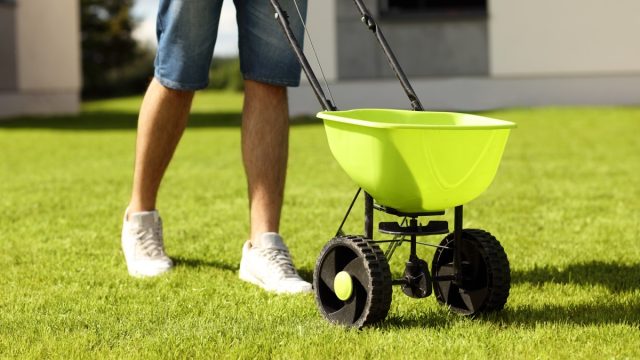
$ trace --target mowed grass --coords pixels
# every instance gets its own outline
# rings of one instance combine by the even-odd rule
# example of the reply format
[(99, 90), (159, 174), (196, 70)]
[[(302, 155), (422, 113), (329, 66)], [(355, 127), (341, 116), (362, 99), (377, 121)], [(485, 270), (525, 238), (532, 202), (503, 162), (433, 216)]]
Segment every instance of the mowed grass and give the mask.
[[(317, 312), (313, 296), (274, 296), (237, 279), (241, 247), (248, 230), (246, 187), (239, 149), (240, 94), (205, 92), (197, 96), (191, 126), (186, 132), (163, 183), (158, 206), (164, 218), (167, 250), (178, 264), (170, 274), (156, 279), (138, 280), (128, 277), (119, 245), (121, 218), (129, 196), (134, 154), (136, 114), (140, 97), (88, 103), (78, 117), (32, 118), (0, 122), (0, 358), (358, 358), (437, 359), (480, 358), (640, 358), (640, 108), (549, 108), (494, 111), (488, 115), (519, 123), (509, 140), (496, 180), (484, 194), (466, 206), (466, 226), (487, 229), (503, 243), (512, 265), (512, 291), (504, 312), (474, 319), (454, 315), (431, 298), (414, 301), (396, 289), (387, 321), (377, 326), (355, 331), (328, 324)], [(332, 237), (356, 188), (331, 157), (321, 123), (298, 119), (291, 128), (290, 160), (282, 229), (303, 276), (309, 279), (320, 248)], [(400, 276), (408, 248), (403, 246), (390, 262), (393, 273)], [(346, 227), (352, 233), (362, 233), (361, 203)], [(419, 248), (421, 256), (431, 263), (432, 250)]]

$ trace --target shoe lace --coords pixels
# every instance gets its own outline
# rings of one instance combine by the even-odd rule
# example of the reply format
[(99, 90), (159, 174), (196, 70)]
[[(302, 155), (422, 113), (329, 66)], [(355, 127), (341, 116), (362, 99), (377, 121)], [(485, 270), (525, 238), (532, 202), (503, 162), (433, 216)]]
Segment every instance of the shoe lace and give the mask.
[(152, 228), (143, 228), (137, 229), (134, 235), (136, 239), (136, 245), (138, 250), (147, 257), (154, 258), (165, 256), (163, 240), (162, 226), (159, 220)]
[(261, 256), (262, 256), (268, 260), (269, 268), (274, 271), (278, 274), (286, 278), (297, 278), (298, 276), (288, 251), (284, 249), (277, 249), (269, 248), (267, 249), (261, 249), (260, 252)]

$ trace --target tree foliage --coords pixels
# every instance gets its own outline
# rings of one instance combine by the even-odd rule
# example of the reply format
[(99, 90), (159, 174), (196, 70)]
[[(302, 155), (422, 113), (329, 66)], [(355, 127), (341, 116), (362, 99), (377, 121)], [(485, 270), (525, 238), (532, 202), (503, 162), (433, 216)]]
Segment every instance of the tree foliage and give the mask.
[(84, 79), (83, 95), (91, 97), (106, 96), (134, 92), (143, 89), (151, 76), (153, 67), (152, 56), (148, 50), (140, 47), (131, 35), (137, 23), (131, 13), (134, 0), (81, 0), (82, 61), (83, 81)]
[[(138, 22), (130, 13), (134, 0), (81, 0), (82, 60), (83, 82), (83, 97), (88, 98), (116, 96), (141, 92), (145, 89), (153, 75), (153, 66), (154, 50), (138, 45), (132, 34)], [(229, 59), (214, 59), (210, 73), (210, 88), (223, 89), (242, 92), (243, 84), (238, 58)]]

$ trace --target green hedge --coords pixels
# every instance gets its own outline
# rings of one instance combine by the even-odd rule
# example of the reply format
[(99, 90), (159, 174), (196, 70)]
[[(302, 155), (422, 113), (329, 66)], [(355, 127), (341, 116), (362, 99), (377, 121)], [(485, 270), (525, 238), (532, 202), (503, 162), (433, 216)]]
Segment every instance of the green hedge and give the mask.
[(243, 91), (243, 79), (240, 70), (240, 63), (238, 58), (214, 58), (212, 64), (209, 74), (210, 81), (209, 88), (216, 89), (222, 89), (232, 91)]
[[(154, 56), (153, 52), (145, 52), (136, 57), (135, 60), (124, 66), (108, 70), (102, 73), (99, 79), (84, 78), (83, 98), (87, 99), (106, 98), (127, 95), (140, 94), (144, 92), (150, 81), (153, 77), (154, 68), (153, 64)], [(208, 88), (215, 89), (241, 92), (243, 89), (243, 80), (240, 71), (239, 59), (235, 58), (214, 58), (210, 70), (210, 83)]]

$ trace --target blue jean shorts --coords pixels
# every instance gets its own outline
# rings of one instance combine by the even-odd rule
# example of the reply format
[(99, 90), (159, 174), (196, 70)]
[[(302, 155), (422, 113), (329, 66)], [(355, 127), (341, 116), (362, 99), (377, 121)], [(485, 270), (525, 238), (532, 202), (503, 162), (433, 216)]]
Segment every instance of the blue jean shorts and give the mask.
[[(155, 78), (166, 87), (179, 90), (198, 90), (207, 87), (209, 78), (209, 70), (216, 40), (221, 9), (223, 0), (160, 0), (157, 22), (158, 49), (155, 60)], [(240, 65), (244, 79), (252, 80), (280, 86), (299, 86), (301, 67), (282, 30), (274, 15), (274, 11), (269, 0), (234, 0), (237, 15)], [(289, 14), (289, 21), (294, 34), (302, 47), (303, 42), (304, 28), (293, 1), (297, 1), (301, 16), (306, 17), (307, 0), (280, 0), (281, 6)]]

